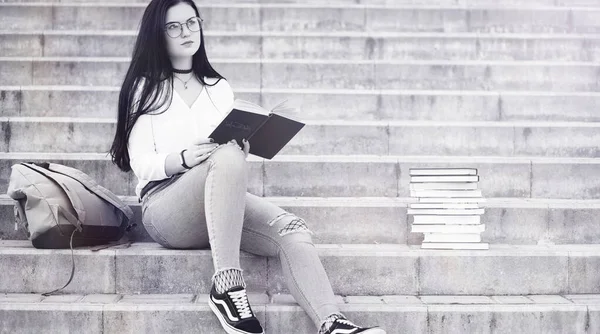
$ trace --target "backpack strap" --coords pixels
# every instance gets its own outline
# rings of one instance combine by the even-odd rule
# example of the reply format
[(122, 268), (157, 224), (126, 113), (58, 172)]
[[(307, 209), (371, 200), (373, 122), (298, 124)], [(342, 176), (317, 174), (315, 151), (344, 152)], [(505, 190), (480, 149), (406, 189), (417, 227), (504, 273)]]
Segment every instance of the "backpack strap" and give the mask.
[(40, 294), (44, 296), (49, 296), (56, 293), (57, 292), (62, 290), (68, 286), (71, 282), (74, 276), (75, 270), (74, 250), (73, 249), (73, 240), (74, 234), (79, 230), (75, 229), (74, 229), (71, 235), (70, 239), (71, 259), (71, 271), (70, 276), (68, 280), (63, 287), (54, 290), (49, 292), (44, 293)]
[(20, 200), (14, 200), (14, 208), (15, 224), (15, 228), (14, 226), (15, 231), (18, 231), (19, 227), (19, 225), (23, 226), (27, 226), (27, 218), (22, 204)]
[(129, 248), (133, 242), (129, 240), (129, 239), (127, 235), (123, 235), (123, 236), (120, 240), (101, 245), (93, 246), (89, 247), (92, 252), (97, 252), (97, 251), (114, 247), (116, 249)]

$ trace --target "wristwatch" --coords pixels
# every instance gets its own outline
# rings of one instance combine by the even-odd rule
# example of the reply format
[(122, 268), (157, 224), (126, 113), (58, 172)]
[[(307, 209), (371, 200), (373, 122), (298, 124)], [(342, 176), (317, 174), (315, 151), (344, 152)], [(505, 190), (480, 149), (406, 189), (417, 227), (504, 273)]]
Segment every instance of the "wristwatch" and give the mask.
[(181, 166), (185, 168), (186, 169), (190, 169), (192, 168), (188, 166), (185, 162), (184, 156), (184, 152), (188, 150), (186, 149), (185, 149), (180, 152), (180, 158)]

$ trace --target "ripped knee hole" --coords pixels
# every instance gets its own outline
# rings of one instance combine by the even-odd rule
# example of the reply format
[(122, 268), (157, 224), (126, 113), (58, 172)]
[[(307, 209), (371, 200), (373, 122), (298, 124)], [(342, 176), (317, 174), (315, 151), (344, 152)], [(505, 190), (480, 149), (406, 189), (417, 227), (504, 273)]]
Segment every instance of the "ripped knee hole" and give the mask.
[(289, 218), (289, 220), (283, 227), (279, 228), (278, 233), (281, 237), (291, 233), (300, 232), (306, 232), (310, 234), (314, 234), (309, 229), (304, 220), (291, 213), (285, 212), (276, 217), (268, 223), (270, 226), (274, 226), (276, 223), (281, 221), (285, 218)]

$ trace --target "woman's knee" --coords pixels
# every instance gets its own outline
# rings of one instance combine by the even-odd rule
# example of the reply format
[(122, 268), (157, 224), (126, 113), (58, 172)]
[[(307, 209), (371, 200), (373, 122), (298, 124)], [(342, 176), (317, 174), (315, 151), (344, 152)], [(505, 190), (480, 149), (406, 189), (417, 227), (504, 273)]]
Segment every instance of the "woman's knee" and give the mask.
[(231, 143), (228, 143), (218, 148), (209, 158), (212, 165), (217, 165), (221, 167), (225, 168), (229, 170), (233, 170), (237, 169), (241, 171), (246, 171), (246, 159), (243, 151), (238, 146)]
[(305, 220), (292, 213), (284, 212), (271, 220), (268, 225), (275, 230), (279, 237), (283, 239), (293, 239), (290, 241), (299, 241), (312, 243), (312, 235), (315, 235), (308, 227)]
[(241, 245), (242, 249), (251, 253), (264, 256), (277, 256), (281, 253), (294, 253), (303, 252), (305, 247), (315, 248), (312, 239), (312, 233), (307, 226), (304, 220), (289, 212), (283, 212), (270, 217), (272, 218), (254, 216), (249, 219), (261, 221), (261, 225), (258, 229), (245, 227), (243, 232)]

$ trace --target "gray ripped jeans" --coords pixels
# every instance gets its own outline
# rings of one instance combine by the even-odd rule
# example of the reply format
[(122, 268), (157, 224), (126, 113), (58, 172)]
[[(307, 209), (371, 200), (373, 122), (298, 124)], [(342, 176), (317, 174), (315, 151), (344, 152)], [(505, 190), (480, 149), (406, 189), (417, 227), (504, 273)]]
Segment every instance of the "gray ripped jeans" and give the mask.
[(287, 286), (294, 298), (310, 317), (318, 328), (328, 315), (339, 312), (330, 283), (313, 243), (310, 231), (302, 219), (260, 197), (247, 193), (247, 164), (243, 153), (237, 145), (222, 145), (212, 153), (208, 159), (184, 173), (164, 181), (144, 195), (142, 202), (142, 221), (150, 236), (164, 247), (178, 249), (211, 249), (215, 272), (232, 268), (240, 269), (240, 249), (256, 255), (279, 258)]

